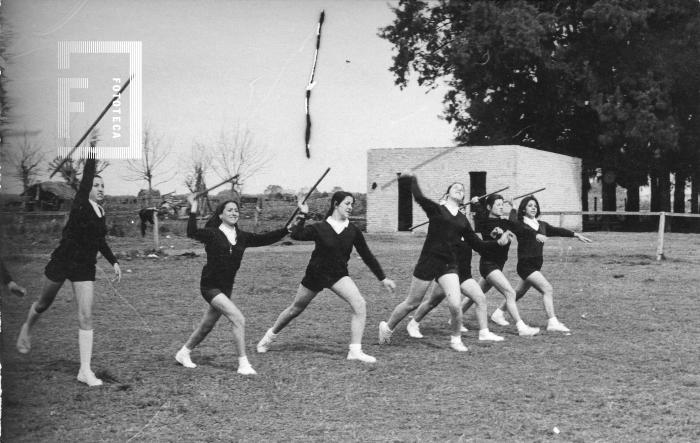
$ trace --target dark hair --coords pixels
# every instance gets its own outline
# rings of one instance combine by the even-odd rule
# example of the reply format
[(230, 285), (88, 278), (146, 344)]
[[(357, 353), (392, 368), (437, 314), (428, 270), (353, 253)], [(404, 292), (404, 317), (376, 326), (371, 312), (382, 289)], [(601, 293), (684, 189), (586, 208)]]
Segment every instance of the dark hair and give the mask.
[(98, 178), (103, 179), (101, 175), (97, 174), (95, 174), (93, 178), (94, 180), (94, 178)]
[(540, 216), (540, 206), (538, 201), (534, 196), (530, 195), (530, 196), (525, 197), (521, 202), (518, 209), (517, 216), (518, 214), (518, 219), (522, 221), (524, 217), (527, 204), (531, 201), (535, 202), (537, 206), (537, 211), (535, 217), (536, 218)]
[(240, 212), (240, 206), (238, 201), (229, 199), (225, 201), (218, 205), (215, 211), (205, 224), (205, 227), (210, 228), (217, 228), (221, 225), (222, 221), (221, 222), (220, 216), (223, 212), (227, 204), (231, 203), (235, 203)]
[(489, 205), (492, 208), (496, 200), (504, 200), (504, 198), (499, 194), (491, 194), (493, 195), (488, 196), (485, 201), (485, 205), (488, 209)]
[(452, 187), (459, 184), (460, 185), (464, 188), (464, 184), (460, 182), (453, 182), (448, 186), (446, 191), (444, 195), (443, 194), (443, 199), (447, 198)]
[(353, 203), (355, 202), (355, 198), (353, 194), (349, 192), (343, 191), (336, 191), (331, 198), (329, 210), (327, 211), (326, 216), (327, 217), (331, 216), (334, 210), (345, 198), (350, 197), (353, 199)]

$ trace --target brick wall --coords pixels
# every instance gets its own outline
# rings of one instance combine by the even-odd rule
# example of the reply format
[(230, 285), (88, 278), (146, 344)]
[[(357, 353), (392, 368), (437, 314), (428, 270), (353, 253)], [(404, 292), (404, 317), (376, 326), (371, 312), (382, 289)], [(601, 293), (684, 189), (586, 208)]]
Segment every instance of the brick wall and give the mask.
[[(465, 185), (466, 193), (470, 195), (470, 171), (487, 171), (486, 186), (488, 192), (509, 186), (502, 194), (508, 198), (543, 187), (548, 189), (537, 194), (543, 211), (580, 211), (580, 171), (581, 159), (518, 146), (477, 146), (470, 147), (373, 149), (368, 151), (367, 192), (367, 232), (396, 232), (398, 228), (398, 192), (397, 173), (408, 172), (415, 174), (425, 195), (437, 202), (451, 183), (460, 182)], [(567, 216), (563, 218), (565, 228), (581, 229), (581, 216)], [(413, 201), (413, 225), (427, 221), (422, 209)], [(560, 217), (546, 215), (543, 219), (558, 226)]]

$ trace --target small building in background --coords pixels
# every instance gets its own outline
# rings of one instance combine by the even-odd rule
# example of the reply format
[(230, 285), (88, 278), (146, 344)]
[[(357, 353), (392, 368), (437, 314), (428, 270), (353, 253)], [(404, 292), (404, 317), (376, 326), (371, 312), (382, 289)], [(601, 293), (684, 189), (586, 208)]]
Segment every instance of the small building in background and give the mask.
[(52, 211), (69, 210), (76, 192), (71, 186), (64, 182), (50, 181), (45, 181), (40, 183), (36, 183), (28, 187), (26, 191), (20, 195), (25, 198), (25, 208), (27, 211), (38, 210), (48, 210)]
[[(578, 158), (515, 145), (478, 146), (419, 148), (369, 149), (367, 161), (367, 232), (386, 232), (409, 231), (410, 227), (427, 221), (426, 215), (412, 197), (410, 189), (400, 189), (397, 177), (402, 173), (410, 173), (416, 176), (425, 195), (435, 201), (441, 199), (451, 182), (464, 183), (467, 198), (483, 195), (508, 186), (501, 194), (507, 199), (545, 187), (546, 189), (535, 195), (543, 212), (562, 211), (581, 211), (581, 160)], [(580, 230), (582, 225), (582, 215), (544, 215), (540, 218), (556, 226)], [(425, 232), (427, 224), (414, 231)]]

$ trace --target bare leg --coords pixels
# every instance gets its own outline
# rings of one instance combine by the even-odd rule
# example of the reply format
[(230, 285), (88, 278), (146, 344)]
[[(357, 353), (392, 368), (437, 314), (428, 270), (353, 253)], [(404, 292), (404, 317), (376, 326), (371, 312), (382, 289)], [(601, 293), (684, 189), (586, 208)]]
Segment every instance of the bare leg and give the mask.
[(361, 344), (365, 326), (366, 316), (366, 303), (359, 290), (351, 278), (346, 276), (342, 278), (332, 286), (331, 290), (348, 303), (352, 309), (351, 324), (351, 337), (350, 344)]
[(477, 309), (476, 314), (480, 330), (488, 329), (487, 316), (487, 309), (486, 298), (479, 285), (474, 279), (469, 279), (460, 284), (461, 292), (477, 305)]
[(63, 282), (53, 282), (44, 275), (42, 291), (38, 300), (31, 305), (25, 322), (22, 326), (17, 341), (17, 348), (20, 353), (28, 353), (31, 348), (31, 337), (32, 329), (42, 313), (51, 306), (58, 292), (63, 284)]
[(451, 337), (461, 337), (462, 316), (461, 303), (461, 291), (457, 274), (451, 273), (449, 274), (444, 274), (438, 278), (438, 282), (445, 293), (450, 311), (451, 315)]
[(211, 331), (221, 316), (221, 312), (211, 305), (210, 304), (197, 327), (192, 333), (185, 344), (185, 346), (188, 350), (192, 350), (204, 340)]
[(278, 334), (283, 329), (295, 318), (302, 313), (319, 292), (313, 291), (300, 284), (297, 291), (295, 298), (291, 305), (281, 312), (271, 330), (274, 334)]
[(527, 283), (539, 291), (543, 296), (543, 302), (545, 310), (549, 319), (556, 318), (553, 303), (553, 289), (551, 285), (540, 271), (535, 271), (527, 277), (526, 282)]
[(234, 337), (239, 358), (246, 356), (245, 343), (245, 319), (242, 313), (230, 299), (225, 294), (221, 293), (212, 298), (211, 306), (232, 322)]
[(425, 316), (442, 302), (446, 298), (445, 293), (439, 285), (436, 285), (433, 289), (430, 295), (423, 300), (416, 310), (414, 314), (414, 320), (419, 323)]
[(505, 310), (507, 309), (516, 324), (522, 320), (519, 314), (516, 302), (516, 291), (513, 289), (508, 280), (501, 271), (495, 270), (488, 275), (487, 279), (491, 285), (497, 289), (505, 298), (505, 300), (499, 307), (500, 310)]
[(422, 300), (430, 285), (431, 281), (422, 280), (412, 276), (411, 284), (409, 288), (409, 292), (405, 300), (400, 303), (396, 306), (391, 314), (387, 324), (388, 328), (393, 330), (398, 323), (406, 317), (409, 313), (417, 308)]

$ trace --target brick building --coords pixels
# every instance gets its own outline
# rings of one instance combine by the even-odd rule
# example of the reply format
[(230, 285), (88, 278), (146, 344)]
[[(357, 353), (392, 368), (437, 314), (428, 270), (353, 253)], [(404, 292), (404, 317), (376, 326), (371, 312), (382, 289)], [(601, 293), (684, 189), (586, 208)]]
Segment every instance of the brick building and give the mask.
[[(407, 231), (409, 227), (427, 221), (425, 214), (413, 199), (409, 189), (398, 189), (397, 173), (408, 172), (415, 174), (423, 191), (428, 198), (438, 201), (452, 182), (463, 182), (468, 197), (485, 194), (509, 186), (508, 190), (501, 193), (506, 199), (544, 187), (547, 189), (536, 194), (543, 211), (581, 211), (581, 160), (578, 158), (515, 145), (498, 146), (467, 146), (463, 147), (372, 149), (368, 151), (367, 190), (367, 232), (386, 232)], [(580, 215), (545, 215), (540, 218), (556, 226), (562, 225), (570, 229), (581, 229), (582, 219)], [(415, 230), (419, 232), (428, 229), (426, 225)]]

